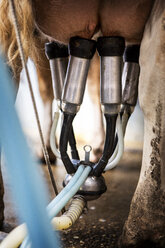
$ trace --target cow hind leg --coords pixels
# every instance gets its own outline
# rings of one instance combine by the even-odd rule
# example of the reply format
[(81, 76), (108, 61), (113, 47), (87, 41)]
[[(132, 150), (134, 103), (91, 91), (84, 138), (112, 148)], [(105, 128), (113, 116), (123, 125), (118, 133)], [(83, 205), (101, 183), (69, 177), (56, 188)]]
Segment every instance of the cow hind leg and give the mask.
[(92, 143), (93, 152), (91, 160), (94, 162), (98, 161), (98, 160), (101, 156), (103, 151), (104, 141), (105, 136), (103, 118), (100, 101), (100, 67), (99, 58), (97, 54), (96, 53), (91, 62), (90, 68), (88, 76), (88, 90), (90, 97), (92, 105), (92, 115), (94, 122), (92, 138), (91, 145)]
[[(35, 63), (38, 78), (39, 88), (40, 94), (43, 101), (44, 111), (43, 133), (44, 138), (48, 151), (51, 163), (55, 161), (55, 156), (51, 150), (50, 145), (50, 133), (52, 121), (52, 111), (53, 93), (52, 84), (49, 63), (45, 55), (44, 50), (44, 45), (40, 40), (42, 49), (39, 52), (40, 57), (39, 64), (36, 60), (36, 58), (32, 58)], [(43, 157), (41, 157), (41, 161), (45, 161)]]
[(122, 235), (120, 241), (120, 247), (165, 247), (165, 95), (164, 97), (165, 91), (165, 2), (162, 0), (156, 0), (150, 17), (146, 26), (141, 47), (141, 51), (140, 60), (141, 70), (139, 90), (139, 99), (144, 115), (144, 141), (142, 167), (138, 184), (131, 203), (129, 216), (125, 223)]

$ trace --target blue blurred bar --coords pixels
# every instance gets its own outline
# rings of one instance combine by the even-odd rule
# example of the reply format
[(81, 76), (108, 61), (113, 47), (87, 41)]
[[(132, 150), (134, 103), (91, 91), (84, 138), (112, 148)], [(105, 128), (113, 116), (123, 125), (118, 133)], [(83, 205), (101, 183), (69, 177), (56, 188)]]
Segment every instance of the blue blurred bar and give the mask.
[(3, 149), (5, 156), (7, 169), (9, 175), (15, 201), (19, 209), (19, 215), (22, 221), (26, 222), (30, 239), (32, 243), (32, 248), (59, 248), (60, 244), (57, 235), (53, 232), (48, 215), (46, 211), (46, 206), (48, 202), (46, 198), (47, 193), (46, 188), (42, 181), (40, 174), (39, 166), (34, 161), (28, 147), (19, 122), (14, 106), (14, 92), (13, 83), (8, 73), (7, 68), (4, 63), (1, 57), (0, 59), (0, 139)]

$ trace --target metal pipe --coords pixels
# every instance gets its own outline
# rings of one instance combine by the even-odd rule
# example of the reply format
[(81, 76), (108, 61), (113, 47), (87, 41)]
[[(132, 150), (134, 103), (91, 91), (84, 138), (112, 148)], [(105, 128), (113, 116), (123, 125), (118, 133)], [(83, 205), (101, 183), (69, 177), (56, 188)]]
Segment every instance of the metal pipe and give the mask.
[(83, 99), (86, 83), (87, 76), (89, 67), (90, 61), (91, 60), (83, 58), (79, 58), (72, 56), (71, 56), (69, 60), (68, 69), (66, 74), (66, 78), (65, 82), (64, 89), (62, 96), (62, 109), (64, 112), (75, 113), (78, 111)]
[(83, 99), (86, 83), (87, 76), (89, 67), (90, 61), (94, 54), (96, 49), (96, 43), (94, 40), (90, 40), (77, 37), (72, 37), (70, 40), (69, 47), (70, 57), (67, 71), (62, 96), (62, 110), (65, 112), (72, 114), (76, 114), (79, 109)]
[(68, 55), (69, 57), (68, 51), (68, 47), (64, 45), (59, 44), (56, 42), (45, 43), (45, 53), (49, 61), (50, 65), (51, 74), (52, 78), (53, 91), (54, 95), (54, 99), (60, 104), (63, 86), (67, 68), (68, 60)]
[(125, 104), (133, 106), (135, 106), (137, 101), (138, 91), (138, 84), (140, 71), (140, 67), (139, 64), (135, 63), (125, 62), (123, 70), (123, 74), (122, 81), (124, 85), (123, 90), (122, 103)]
[(121, 70), (122, 64), (121, 57), (119, 56), (107, 57), (109, 56), (101, 56), (101, 104), (118, 104), (118, 106), (121, 102)]
[(109, 114), (111, 115), (119, 113), (120, 109), (121, 99), (121, 93), (122, 89), (121, 85), (122, 57), (124, 50), (124, 39), (121, 37), (99, 37), (97, 43), (97, 49), (99, 54), (101, 58), (101, 99), (102, 109), (105, 114)]
[(54, 99), (58, 101), (62, 101), (61, 100), (62, 91), (63, 87), (66, 73), (68, 61), (68, 56), (64, 58), (58, 58), (49, 60), (51, 72), (52, 79), (53, 91), (54, 95)]
[(126, 47), (124, 55), (124, 65), (122, 79), (122, 85), (123, 89), (122, 98), (122, 103), (123, 105), (132, 107), (132, 112), (136, 104), (138, 95), (138, 86), (140, 70), (139, 61), (139, 54), (140, 46), (138, 45), (133, 45), (131, 46)]

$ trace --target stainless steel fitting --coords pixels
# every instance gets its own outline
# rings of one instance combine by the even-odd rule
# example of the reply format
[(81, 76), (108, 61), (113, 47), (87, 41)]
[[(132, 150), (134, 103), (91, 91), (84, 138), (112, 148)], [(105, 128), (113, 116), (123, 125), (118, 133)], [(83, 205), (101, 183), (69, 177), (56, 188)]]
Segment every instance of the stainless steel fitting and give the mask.
[(49, 60), (51, 72), (53, 88), (54, 95), (55, 101), (56, 99), (59, 103), (61, 101), (62, 91), (64, 83), (67, 67), (68, 62), (68, 58), (55, 58), (57, 59), (53, 59)]
[(127, 62), (125, 62), (123, 70), (122, 83), (123, 90), (122, 99), (122, 103), (134, 106), (136, 105), (137, 98), (138, 92), (138, 84), (139, 80), (140, 68), (139, 64), (135, 63)]
[(101, 99), (102, 109), (105, 114), (114, 114), (118, 113), (120, 109), (121, 99), (122, 88), (121, 87), (121, 82), (122, 62), (122, 58), (118, 56), (113, 56), (115, 57), (101, 57)]
[(60, 108), (60, 104), (63, 86), (67, 68), (68, 60), (68, 47), (64, 45), (59, 44), (55, 42), (45, 43), (45, 51), (46, 55), (49, 60), (51, 73), (52, 78), (52, 82), (53, 88), (54, 98), (57, 102)]
[(79, 109), (83, 99), (86, 83), (87, 76), (89, 67), (90, 61), (94, 54), (96, 49), (96, 42), (93, 40), (84, 39), (79, 37), (72, 37), (70, 40), (69, 47), (70, 57), (66, 75), (64, 87), (62, 95), (62, 110), (70, 114), (76, 114)]
[[(105, 180), (103, 176), (96, 177), (94, 176), (89, 176), (84, 183), (80, 188), (78, 192), (76, 193), (81, 195), (88, 201), (94, 200), (99, 198), (107, 189), (105, 182)], [(63, 185), (66, 186), (70, 181), (73, 176), (74, 175), (67, 174), (64, 180)]]
[(62, 95), (62, 109), (64, 112), (73, 113), (77, 113), (83, 100), (84, 93), (85, 89), (87, 76), (89, 67), (90, 61), (89, 59), (74, 57), (76, 56), (70, 56), (66, 77), (64, 85), (64, 89)]
[(124, 39), (121, 37), (99, 37), (98, 40), (97, 45), (97, 49), (101, 58), (101, 98), (102, 110), (105, 114), (109, 114), (111, 115), (116, 114), (120, 111), (120, 107), (122, 98), (122, 87), (121, 83), (122, 67), (122, 57), (124, 50), (125, 45), (124, 43)]
[(122, 103), (126, 108), (127, 106), (132, 108), (132, 112), (137, 101), (138, 93), (138, 85), (140, 72), (139, 59), (139, 52), (140, 46), (138, 45), (131, 45), (133, 46), (129, 46), (125, 49), (124, 58), (125, 62), (124, 64), (122, 78)]
[[(80, 188), (78, 192), (77, 193), (81, 195), (88, 201), (98, 199), (106, 190), (107, 189), (104, 178), (103, 176), (95, 177), (97, 176), (88, 176), (86, 180)], [(90, 166), (94, 165), (90, 162), (89, 157), (90, 159), (90, 153), (92, 149), (92, 147), (88, 145), (86, 145), (84, 146), (85, 156), (85, 160), (80, 162), (86, 166)], [(69, 183), (73, 176), (73, 174), (67, 174), (63, 182), (64, 187), (65, 186)]]

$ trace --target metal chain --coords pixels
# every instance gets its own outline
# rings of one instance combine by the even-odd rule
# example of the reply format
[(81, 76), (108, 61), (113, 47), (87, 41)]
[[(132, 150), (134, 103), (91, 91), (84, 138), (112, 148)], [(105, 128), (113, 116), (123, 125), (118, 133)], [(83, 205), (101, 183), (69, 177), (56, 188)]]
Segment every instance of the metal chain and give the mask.
[(17, 18), (14, 0), (9, 0), (9, 1), (11, 8), (13, 17), (14, 25), (16, 36), (17, 41), (21, 59), (22, 65), (25, 70), (25, 72), (27, 79), (28, 84), (30, 92), (34, 110), (38, 128), (39, 133), (41, 141), (42, 147), (43, 152), (44, 156), (48, 169), (50, 177), (54, 192), (57, 196), (58, 192), (57, 187), (55, 181), (52, 170), (48, 152), (44, 139), (40, 121), (39, 116), (37, 109), (36, 103), (34, 95), (31, 81), (25, 58), (24, 52), (21, 39), (19, 26)]

